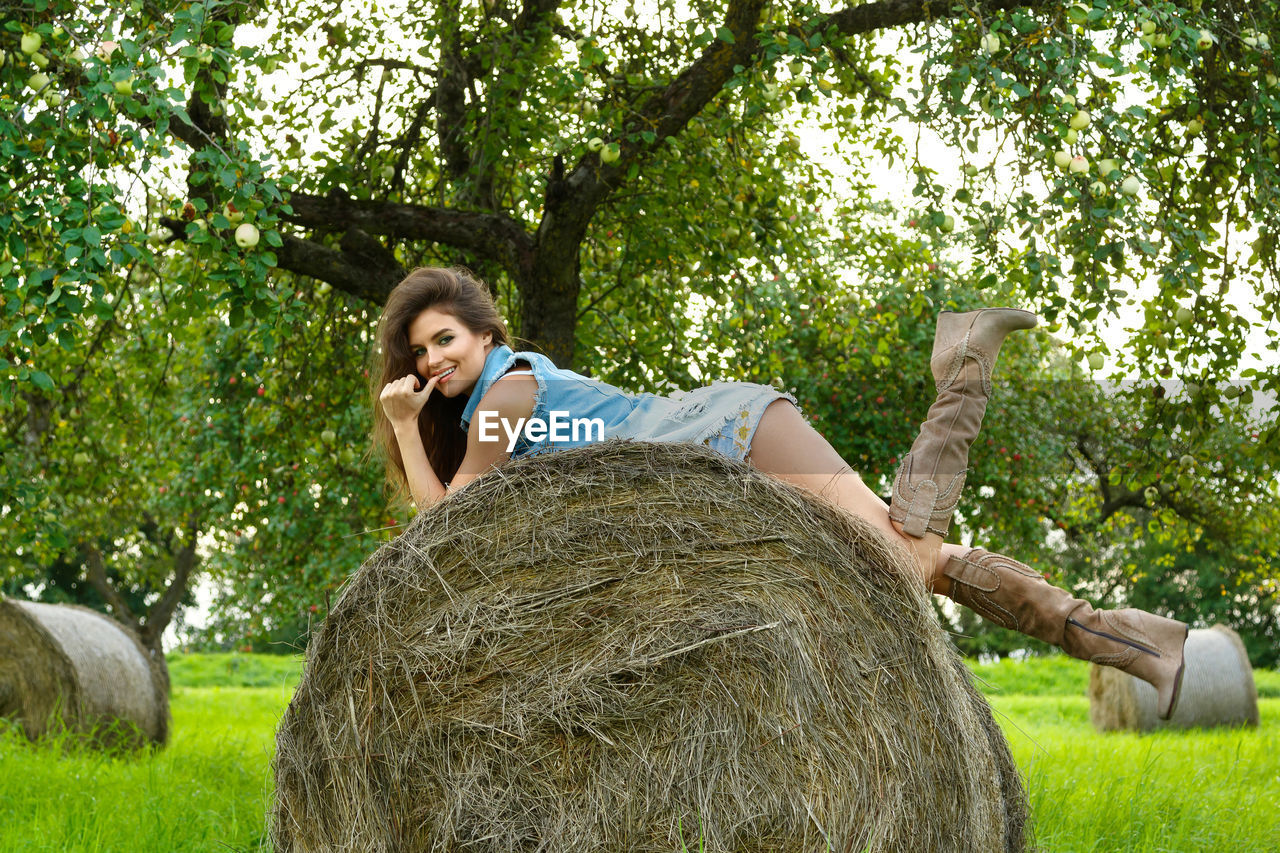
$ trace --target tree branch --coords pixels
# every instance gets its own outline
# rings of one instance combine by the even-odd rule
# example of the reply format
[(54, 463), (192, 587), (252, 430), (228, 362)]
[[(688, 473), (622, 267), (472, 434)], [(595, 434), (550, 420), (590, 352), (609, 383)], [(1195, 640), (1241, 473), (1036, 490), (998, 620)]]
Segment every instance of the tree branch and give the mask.
[[(633, 160), (647, 156), (669, 136), (677, 135), (720, 92), (733, 75), (736, 66), (749, 67), (758, 61), (764, 49), (755, 37), (764, 4), (763, 0), (731, 0), (722, 26), (732, 34), (732, 45), (718, 38), (659, 95), (635, 104), (636, 116), (623, 128), (622, 138), (648, 130), (656, 134), (653, 143), (628, 142), (622, 146), (621, 157), (609, 166), (600, 166), (595, 154), (585, 154), (579, 161), (570, 180), (577, 189), (570, 203), (588, 222), (596, 207), (622, 183)], [(842, 35), (849, 36), (964, 14), (950, 4), (934, 0), (883, 0), (847, 8), (829, 16), (818, 16), (804, 27), (811, 33), (833, 25)], [(1043, 0), (992, 0), (975, 6), (978, 12), (992, 12), (1020, 7), (1055, 6), (1060, 4)]]
[[(959, 17), (965, 13), (952, 3), (939, 0), (883, 0), (849, 7), (832, 14), (825, 23), (835, 25), (841, 34), (847, 36), (860, 34), (934, 20)], [(974, 13), (989, 13), (1023, 7), (1062, 7), (1062, 3), (1043, 0), (990, 0), (972, 4)]]
[(468, 84), (468, 75), (463, 57), (465, 53), (460, 25), (457, 18), (460, 11), (455, 2), (442, 10), (441, 51), (438, 82), (433, 96), (437, 114), (437, 135), (441, 154), (448, 173), (453, 180), (460, 181), (465, 178), (471, 161), (463, 141), (466, 113), (465, 94)]
[(161, 639), (188, 587), (191, 575), (200, 562), (195, 548), (199, 529), (199, 520), (193, 517), (186, 528), (185, 544), (174, 554), (174, 574), (161, 597), (148, 611), (145, 625), (141, 626), (140, 635), (145, 646), (158, 653), (162, 652)]
[[(400, 240), (419, 240), (441, 242), (471, 252), (498, 263), (515, 277), (524, 274), (532, 263), (534, 245), (531, 237), (517, 221), (504, 214), (481, 213), (383, 201), (356, 200), (337, 195), (321, 196), (294, 192), (288, 200), (294, 212), (282, 216), (287, 221), (303, 227), (336, 232), (357, 229), (367, 235), (378, 235)], [(335, 280), (322, 278), (335, 286), (340, 286)]]
[[(403, 279), (406, 272), (397, 262), (394, 269), (373, 269), (361, 260), (358, 252), (349, 254), (345, 251), (332, 249), (317, 242), (282, 233), (282, 246), (276, 251), (279, 268), (325, 282), (352, 295), (380, 304), (384, 302), (391, 289)], [(352, 236), (352, 245), (361, 244), (368, 248), (367, 241), (373, 240), (368, 235), (357, 231), (358, 236)], [(385, 252), (385, 248), (378, 244), (378, 248)]]
[(83, 548), (88, 568), (87, 577), (90, 584), (114, 612), (116, 619), (141, 634), (141, 623), (123, 598), (110, 582), (106, 575), (105, 564), (101, 553), (95, 545), (87, 544)]
[[(568, 190), (559, 204), (546, 207), (539, 234), (571, 222), (567, 232), (576, 236), (581, 234), (599, 206), (611, 192), (623, 184), (629, 167), (636, 159), (647, 158), (665, 138), (679, 133), (723, 88), (734, 73), (735, 66), (750, 66), (757, 49), (755, 33), (766, 0), (731, 0), (722, 26), (731, 33), (732, 43), (720, 38), (713, 39), (698, 58), (657, 95), (642, 95), (633, 116), (624, 126), (620, 135), (626, 142), (621, 148), (621, 156), (611, 164), (603, 165), (596, 153), (584, 153), (567, 180)], [(655, 134), (653, 143), (634, 142), (627, 137), (650, 130)]]

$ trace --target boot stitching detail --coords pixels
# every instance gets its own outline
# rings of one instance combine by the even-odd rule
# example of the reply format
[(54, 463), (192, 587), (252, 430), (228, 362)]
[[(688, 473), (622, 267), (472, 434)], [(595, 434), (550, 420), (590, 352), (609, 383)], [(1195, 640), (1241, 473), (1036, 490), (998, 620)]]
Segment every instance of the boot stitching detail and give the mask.
[(972, 610), (985, 619), (1003, 628), (1017, 631), (1021, 631), (1020, 624), (1015, 614), (997, 604), (980, 589), (958, 582), (958, 586), (953, 588), (951, 597), (958, 603)]
[(1001, 584), (1000, 576), (997, 572), (980, 562), (970, 560), (966, 557), (952, 557), (944, 568), (943, 575), (970, 588), (989, 594), (997, 591)]
[(1103, 611), (1101, 614), (1102, 618), (1113, 631), (1149, 648), (1158, 649), (1158, 645), (1151, 636), (1142, 631), (1138, 626), (1121, 611), (1115, 612)]
[(1102, 653), (1095, 655), (1090, 658), (1090, 662), (1102, 665), (1109, 666), (1121, 669), (1135, 662), (1140, 656), (1137, 650), (1132, 648), (1128, 648), (1123, 651), (1111, 653)]

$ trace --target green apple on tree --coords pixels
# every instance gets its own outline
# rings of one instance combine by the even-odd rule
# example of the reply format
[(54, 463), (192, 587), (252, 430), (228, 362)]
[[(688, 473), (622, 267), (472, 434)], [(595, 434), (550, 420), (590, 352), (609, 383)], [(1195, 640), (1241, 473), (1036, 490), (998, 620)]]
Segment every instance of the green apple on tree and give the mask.
[(620, 150), (619, 143), (610, 143), (601, 148), (599, 154), (601, 161), (606, 164), (612, 163), (619, 159), (620, 155)]
[(1139, 192), (1141, 185), (1139, 179), (1135, 176), (1130, 175), (1123, 180), (1120, 187), (1121, 192), (1127, 196), (1134, 196)]
[(20, 41), (20, 47), (23, 53), (30, 55), (34, 54), (40, 49), (42, 42), (42, 36), (37, 32), (32, 31), (23, 34)]
[(234, 233), (234, 238), (237, 245), (243, 249), (250, 249), (254, 247), (258, 244), (260, 235), (256, 226), (251, 223), (242, 223), (236, 229)]

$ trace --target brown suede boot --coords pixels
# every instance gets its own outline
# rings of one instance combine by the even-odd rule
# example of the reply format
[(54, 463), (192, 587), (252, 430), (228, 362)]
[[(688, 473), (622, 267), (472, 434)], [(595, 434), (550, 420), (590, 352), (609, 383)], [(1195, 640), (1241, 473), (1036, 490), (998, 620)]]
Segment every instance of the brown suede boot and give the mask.
[(1001, 344), (1010, 331), (1035, 327), (1036, 315), (1019, 309), (993, 308), (964, 313), (942, 312), (939, 317), (930, 367), (939, 393), (895, 478), (889, 514), (892, 520), (902, 525), (903, 532), (918, 539), (931, 532), (945, 538), (967, 473), (969, 448), (978, 434), (991, 390), (991, 373)]
[(1072, 657), (1118, 668), (1155, 686), (1158, 695), (1157, 708), (1160, 719), (1169, 719), (1176, 707), (1184, 668), (1183, 649), (1188, 631), (1187, 624), (1137, 609), (1100, 611), (1062, 589), (1052, 586), (1037, 572), (1016, 560), (975, 548), (961, 557), (951, 557), (942, 573), (951, 580), (950, 597), (990, 621), (1060, 647)]

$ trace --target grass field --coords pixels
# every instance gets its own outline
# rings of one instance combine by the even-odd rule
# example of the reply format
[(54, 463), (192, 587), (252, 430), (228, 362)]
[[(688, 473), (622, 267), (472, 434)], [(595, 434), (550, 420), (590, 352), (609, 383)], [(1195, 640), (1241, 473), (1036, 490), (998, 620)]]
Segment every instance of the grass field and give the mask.
[[(973, 666), (1006, 733), (1030, 789), (1040, 848), (1046, 853), (1136, 851), (1263, 853), (1280, 849), (1280, 672), (1256, 672), (1262, 718), (1259, 729), (1150, 734), (1096, 734), (1088, 722), (1087, 665), (1061, 657)], [(0, 732), (0, 851), (245, 851), (265, 849), (265, 817), (271, 792), (270, 762), (274, 729), (298, 677), (297, 660), (263, 655), (187, 655), (171, 657), (173, 737), (168, 749), (138, 757), (111, 757), (57, 743), (32, 746), (11, 731)]]

